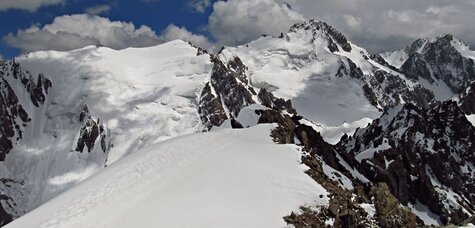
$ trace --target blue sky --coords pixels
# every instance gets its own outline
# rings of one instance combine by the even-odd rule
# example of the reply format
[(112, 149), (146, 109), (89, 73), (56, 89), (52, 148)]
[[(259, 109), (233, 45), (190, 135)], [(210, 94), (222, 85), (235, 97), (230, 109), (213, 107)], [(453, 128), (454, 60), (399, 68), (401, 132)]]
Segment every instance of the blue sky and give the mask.
[[(111, 7), (109, 11), (101, 13), (100, 16), (109, 18), (112, 21), (119, 21), (132, 22), (135, 26), (146, 25), (158, 32), (163, 30), (171, 23), (179, 26), (183, 26), (193, 33), (203, 34), (211, 38), (206, 29), (209, 15), (211, 12), (211, 7), (207, 7), (204, 12), (199, 12), (192, 8), (187, 0), (134, 1), (126, 0), (121, 1), (87, 0), (70, 0), (62, 4), (45, 6), (40, 8), (33, 12), (27, 10), (17, 9), (9, 9), (5, 11), (0, 11), (0, 37), (3, 37), (9, 33), (16, 33), (18, 29), (26, 29), (33, 25), (44, 25), (52, 23), (55, 17), (73, 14), (83, 14), (87, 8), (105, 4)], [(20, 53), (19, 48), (13, 48), (4, 41), (0, 42), (0, 54), (7, 58), (13, 57)]]
[(292, 24), (310, 19), (325, 21), (347, 36), (352, 42), (374, 53), (396, 50), (403, 48), (419, 38), (434, 37), (444, 34), (451, 34), (465, 42), (471, 47), (475, 48), (475, 24), (470, 22), (475, 20), (475, 0), (397, 0), (236, 0), (65, 0), (0, 0), (0, 56), (11, 58), (19, 54), (43, 50), (52, 50), (67, 51), (90, 45), (103, 45), (116, 49), (151, 46), (176, 39), (181, 39), (210, 50), (217, 50), (221, 46), (233, 46), (247, 43), (258, 38), (261, 34), (276, 35), (287, 31)]

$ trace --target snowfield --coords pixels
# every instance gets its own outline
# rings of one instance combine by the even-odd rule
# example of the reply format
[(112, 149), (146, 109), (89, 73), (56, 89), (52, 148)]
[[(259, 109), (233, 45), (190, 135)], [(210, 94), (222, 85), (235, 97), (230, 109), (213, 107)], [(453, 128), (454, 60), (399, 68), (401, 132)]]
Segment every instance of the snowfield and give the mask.
[[(64, 117), (72, 110), (79, 110), (87, 103), (92, 116), (105, 122), (110, 131), (113, 145), (108, 158), (108, 164), (113, 163), (129, 152), (134, 151), (148, 145), (177, 136), (196, 132), (202, 126), (197, 111), (197, 101), (203, 85), (209, 78), (211, 74), (212, 64), (208, 55), (197, 56), (197, 49), (180, 40), (176, 40), (161, 45), (145, 48), (129, 48), (122, 50), (115, 50), (105, 47), (99, 47), (91, 46), (68, 52), (47, 51), (32, 53), (16, 59), (23, 67), (35, 74), (43, 73), (52, 81), (53, 85), (49, 96), (55, 98), (46, 105), (48, 109), (47, 115), (51, 118), (45, 121), (59, 125), (63, 123), (67, 128), (68, 120)], [(53, 130), (63, 126), (52, 126)]]
[(7, 225), (8, 228), (21, 227), (286, 227), (283, 218), (303, 205), (328, 205), (327, 191), (303, 172), (307, 169), (300, 163), (300, 153), (296, 145), (276, 145), (269, 136), (270, 130), (277, 125), (267, 124), (240, 130), (223, 129), (207, 133), (195, 134), (176, 138), (162, 142), (127, 156), (31, 212)]
[[(104, 47), (89, 46), (84, 48), (67, 52), (43, 51), (21, 56), (15, 59), (25, 69), (34, 75), (43, 74), (53, 82), (44, 105), (39, 108), (32, 106), (29, 96), (23, 95), (24, 87), (19, 81), (11, 83), (20, 98), (21, 103), (28, 111), (32, 119), (31, 123), (25, 128), (24, 136), (20, 144), (10, 152), (16, 156), (9, 156), (0, 166), (0, 178), (12, 179), (22, 183), (21, 190), (12, 190), (8, 195), (14, 196), (20, 212), (15, 217), (32, 210), (67, 189), (82, 181), (108, 165), (127, 155), (148, 146), (178, 136), (198, 132), (203, 129), (199, 115), (197, 105), (203, 84), (208, 80), (211, 74), (212, 64), (208, 55), (197, 55), (197, 49), (183, 41), (177, 40), (153, 47), (116, 50)], [(79, 115), (86, 105), (92, 118), (104, 125), (107, 133), (107, 143), (109, 150), (105, 154), (98, 145), (90, 153), (74, 151), (82, 124), (79, 120)]]

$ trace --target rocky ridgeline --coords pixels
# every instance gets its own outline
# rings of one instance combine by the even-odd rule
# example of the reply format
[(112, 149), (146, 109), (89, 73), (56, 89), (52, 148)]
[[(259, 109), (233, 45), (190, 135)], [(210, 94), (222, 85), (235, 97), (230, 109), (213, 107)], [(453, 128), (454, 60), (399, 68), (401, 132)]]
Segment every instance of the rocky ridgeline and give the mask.
[(392, 194), (404, 205), (421, 203), (427, 205), (430, 210), (440, 216), (441, 222), (458, 224), (474, 214), (475, 190), (474, 168), (475, 164), (475, 129), (466, 118), (463, 112), (454, 101), (446, 101), (428, 109), (419, 108), (412, 104), (396, 107), (385, 112), (382, 117), (376, 120), (366, 128), (357, 130), (353, 136), (343, 138), (337, 146), (339, 152), (346, 161), (373, 182), (386, 182)]

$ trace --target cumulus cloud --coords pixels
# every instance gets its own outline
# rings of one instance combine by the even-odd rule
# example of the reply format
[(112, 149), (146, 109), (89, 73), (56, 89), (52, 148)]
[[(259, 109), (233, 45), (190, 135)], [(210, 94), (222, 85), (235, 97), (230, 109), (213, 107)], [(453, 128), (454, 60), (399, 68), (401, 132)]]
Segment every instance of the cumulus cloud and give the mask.
[(447, 33), (451, 33), (470, 44), (472, 47), (475, 46), (475, 27), (469, 23), (475, 20), (475, 5), (473, 0), (459, 0), (455, 1), (437, 0), (400, 0), (398, 1), (386, 0), (295, 0), (290, 3), (292, 9), (309, 18), (313, 18), (326, 21), (347, 35), (354, 42), (374, 52), (386, 51), (404, 47), (417, 38), (426, 37), (432, 37)]
[(173, 24), (170, 24), (161, 34), (159, 38), (165, 42), (174, 40), (179, 39), (189, 42), (193, 43), (193, 44), (206, 49), (211, 50), (209, 49), (214, 49), (214, 47), (205, 36), (201, 35), (196, 35), (189, 31), (184, 27), (179, 27)]
[(286, 32), (292, 24), (304, 20), (303, 16), (290, 8), (288, 4), (275, 0), (228, 0), (227, 2), (219, 1), (213, 4), (213, 11), (209, 18), (209, 22), (208, 26), (210, 31), (220, 44), (227, 45), (236, 45), (245, 43), (254, 40), (263, 34), (274, 35), (280, 34), (280, 32)]
[(1, 0), (0, 3), (0, 11), (5, 11), (11, 9), (17, 9), (30, 11), (32, 12), (43, 6), (54, 5), (65, 3), (65, 0)]
[(132, 23), (117, 21), (111, 21), (104, 17), (81, 14), (76, 15), (67, 15), (58, 17), (50, 24), (40, 27), (35, 25), (25, 30), (20, 30), (15, 34), (10, 33), (2, 39), (9, 45), (21, 49), (22, 53), (43, 50), (58, 50), (63, 51), (75, 49), (90, 45), (102, 45), (116, 49), (120, 49), (130, 47), (140, 47), (156, 45), (161, 42), (155, 32), (149, 27), (143, 25), (137, 28)]
[(195, 11), (203, 13), (204, 12), (211, 6), (211, 0), (188, 0), (188, 6)]
[(100, 14), (109, 12), (111, 10), (111, 6), (106, 4), (102, 4), (104, 5), (98, 5), (87, 8), (86, 7), (85, 13), (91, 15), (98, 15)]

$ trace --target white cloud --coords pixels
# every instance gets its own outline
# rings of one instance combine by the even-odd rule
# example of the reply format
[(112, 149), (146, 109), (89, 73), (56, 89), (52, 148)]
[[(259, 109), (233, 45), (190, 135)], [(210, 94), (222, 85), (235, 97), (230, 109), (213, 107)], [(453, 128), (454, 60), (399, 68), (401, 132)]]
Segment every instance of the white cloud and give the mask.
[(25, 30), (20, 30), (15, 34), (10, 33), (2, 39), (9, 45), (20, 49), (24, 52), (29, 52), (41, 50), (58, 50), (63, 51), (75, 49), (90, 45), (104, 45), (116, 49), (120, 49), (128, 47), (140, 47), (156, 45), (161, 42), (154, 32), (150, 27), (144, 26), (137, 28), (131, 23), (118, 21), (110, 21), (109, 19), (97, 16), (93, 16), (84, 14), (68, 15), (58, 17), (54, 19), (53, 23), (41, 27), (37, 26), (33, 26)]
[(91, 15), (97, 15), (108, 12), (111, 10), (111, 6), (106, 4), (102, 5), (98, 5), (90, 7), (85, 10), (85, 13)]
[(30, 11), (32, 12), (43, 6), (54, 5), (65, 3), (65, 0), (0, 0), (0, 11), (5, 11), (11, 9), (17, 9)]
[(189, 31), (184, 27), (177, 27), (176, 25), (170, 24), (161, 34), (159, 38), (165, 42), (174, 40), (179, 39), (189, 42), (193, 43), (193, 44), (208, 50), (213, 49), (214, 49), (214, 46), (210, 43), (206, 37), (202, 35), (198, 35), (194, 34)]
[(438, 36), (446, 33), (450, 33), (467, 42), (472, 46), (475, 46), (475, 26), (469, 23), (475, 20), (475, 5), (473, 0), (459, 0), (455, 1), (439, 0), (400, 0), (396, 1), (390, 0), (294, 0), (290, 4), (294, 10), (307, 17), (325, 21), (332, 25), (349, 37), (349, 39), (374, 52), (396, 49), (404, 47), (417, 38)]
[(210, 7), (211, 5), (211, 0), (188, 0), (188, 6), (194, 10), (202, 13), (206, 11), (206, 9)]
[(209, 29), (213, 36), (217, 39), (219, 43), (226, 45), (233, 45), (242, 44), (253, 40), (257, 38), (262, 34), (277, 35), (283, 32), (287, 32), (291, 25), (305, 19), (302, 15), (294, 11), (286, 4), (280, 1), (274, 0), (228, 0), (227, 2), (219, 1), (213, 4), (213, 11), (209, 18)]

